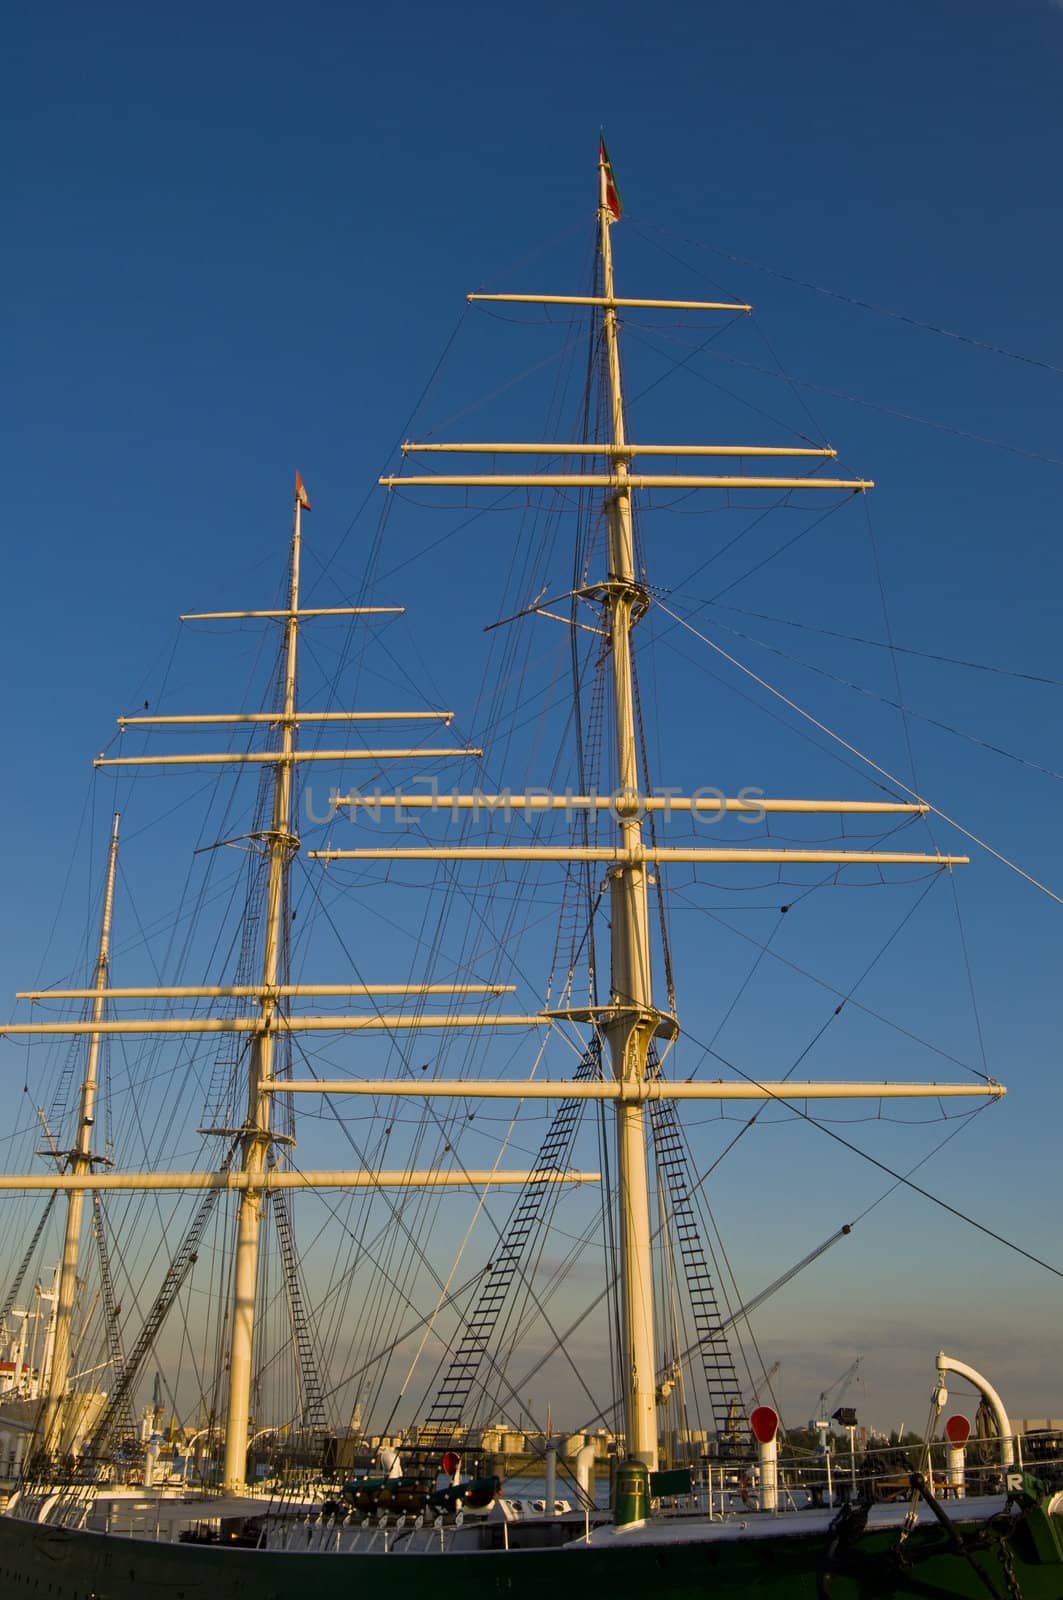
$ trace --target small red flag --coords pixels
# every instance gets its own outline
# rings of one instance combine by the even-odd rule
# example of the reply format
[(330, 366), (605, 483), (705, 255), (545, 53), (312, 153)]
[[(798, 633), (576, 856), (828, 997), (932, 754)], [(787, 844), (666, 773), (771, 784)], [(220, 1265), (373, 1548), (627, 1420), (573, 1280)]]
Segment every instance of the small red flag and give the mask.
[(609, 159), (604, 141), (604, 137), (600, 137), (600, 167), (604, 175), (604, 202), (615, 220), (620, 220), (622, 213), (622, 206), (611, 163)]
[(311, 511), (311, 503), (298, 469), (295, 475), (295, 498), (298, 505), (307, 511)]

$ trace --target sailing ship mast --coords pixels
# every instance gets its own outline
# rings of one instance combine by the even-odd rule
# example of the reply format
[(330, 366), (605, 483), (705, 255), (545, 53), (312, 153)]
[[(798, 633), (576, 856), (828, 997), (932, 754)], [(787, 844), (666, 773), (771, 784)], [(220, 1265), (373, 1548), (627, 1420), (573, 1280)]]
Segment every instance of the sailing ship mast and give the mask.
[[(625, 861), (610, 868), (611, 946), (611, 988), (615, 1015), (603, 1027), (617, 1083), (638, 1088), (646, 1078), (648, 1053), (661, 1020), (653, 1007), (647, 886), (642, 844), (642, 819), (636, 803), (640, 791), (635, 726), (631, 641), (636, 609), (645, 610), (647, 593), (636, 581), (631, 495), (614, 290), (608, 170), (603, 145), (599, 163), (599, 226), (603, 273), (604, 335), (609, 383), (610, 464), (615, 481), (607, 496), (608, 578), (602, 587), (610, 649), (619, 797), (632, 797), (632, 808), (622, 807), (618, 820)], [(625, 1430), (628, 1453), (655, 1470), (658, 1452), (652, 1256), (646, 1145), (646, 1101), (620, 1098), (615, 1107), (620, 1219), (622, 1370), (626, 1376)]]
[[(64, 1401), (69, 1381), (72, 1327), (82, 1230), (85, 1189), (71, 1189), (67, 1194), (63, 1245), (53, 1316), (51, 1355), (40, 1433), (41, 1447), (47, 1456), (54, 1458), (60, 1455), (65, 1417)], [(102, 1036), (97, 1030), (90, 1035), (84, 1078), (82, 1082), (77, 1127), (68, 1160), (68, 1171), (81, 1177), (93, 1171), (92, 1142), (99, 1082), (99, 1060)], [(104, 1018), (117, 861), (120, 814), (114, 813), (94, 976), (93, 1023), (100, 1023)]]
[[(269, 856), (259, 1003), (261, 1026), (251, 1038), (247, 1117), (241, 1141), (241, 1169), (251, 1181), (263, 1174), (272, 1141), (272, 1095), (262, 1086), (272, 1078), (276, 1032), (271, 1023), (279, 1002), (276, 992), (289, 865), (300, 844), (293, 832), (291, 811), (296, 692), (302, 509), (306, 497), (301, 478), (297, 473), (290, 561), (289, 602), (283, 650), (283, 705), (279, 720), (280, 750), (274, 766), (271, 828), (262, 841)], [(246, 1470), (258, 1264), (263, 1198), (261, 1184), (249, 1185), (239, 1196), (233, 1289), (229, 1384), (225, 1430), (224, 1485), (242, 1486)]]
[[(868, 491), (871, 482), (815, 476), (785, 477), (633, 473), (635, 455), (834, 458), (832, 449), (765, 446), (630, 444), (626, 437), (617, 309), (641, 307), (748, 313), (750, 305), (624, 298), (615, 294), (611, 228), (621, 211), (603, 143), (599, 153), (598, 229), (602, 272), (601, 295), (471, 294), (468, 300), (599, 307), (608, 383), (609, 437), (598, 443), (406, 443), (402, 453), (446, 452), (483, 454), (605, 456), (607, 471), (407, 475), (381, 478), (383, 486), (603, 489), (608, 535), (608, 577), (569, 596), (600, 604), (610, 666), (618, 781), (616, 796), (446, 796), (443, 802), (405, 794), (383, 804), (475, 808), (503, 803), (501, 814), (584, 807), (613, 813), (620, 836), (613, 845), (559, 847), (548, 845), (332, 849), (309, 853), (320, 859), (605, 862), (610, 882), (611, 993), (608, 1005), (550, 1011), (556, 1021), (591, 1023), (608, 1045), (614, 1082), (473, 1083), (402, 1085), (416, 1094), (614, 1099), (617, 1138), (622, 1400), (626, 1449), (653, 1471), (658, 1463), (653, 1273), (645, 1106), (652, 1099), (872, 1098), (933, 1093), (934, 1086), (846, 1084), (725, 1083), (668, 1083), (647, 1066), (654, 1037), (676, 1037), (678, 1021), (653, 1003), (647, 866), (666, 862), (807, 862), (958, 865), (968, 859), (937, 854), (825, 850), (672, 848), (644, 844), (642, 818), (653, 809), (742, 811), (750, 806), (739, 800), (663, 799), (646, 794), (648, 775), (638, 773), (632, 631), (651, 603), (635, 569), (632, 496), (636, 488), (676, 488)], [(764, 807), (771, 811), (841, 813), (850, 811), (918, 814), (924, 806), (904, 803), (773, 800)], [(388, 1084), (332, 1081), (292, 1084), (296, 1091), (339, 1093), (390, 1092)], [(1000, 1094), (1000, 1085), (948, 1085), (947, 1094)], [(354, 793), (338, 802), (356, 808), (366, 802)], [(552, 614), (535, 603), (517, 616)]]
[[(514, 986), (495, 982), (292, 984), (281, 980), (287, 877), (300, 842), (293, 828), (294, 770), (297, 762), (370, 760), (375, 763), (482, 754), (462, 746), (303, 750), (296, 747), (299, 724), (435, 720), (450, 725), (451, 711), (300, 711), (296, 706), (299, 625), (304, 618), (399, 614), (402, 607), (305, 608), (300, 605), (301, 512), (310, 505), (297, 474), (287, 602), (285, 609), (198, 613), (181, 620), (277, 619), (285, 625), (281, 656), (283, 690), (279, 709), (268, 712), (122, 717), (118, 726), (262, 724), (280, 729), (276, 750), (98, 757), (95, 766), (185, 765), (267, 763), (274, 766), (270, 828), (249, 837), (266, 850), (267, 872), (264, 930), (259, 983), (209, 986), (108, 986), (108, 967), (118, 830), (115, 816), (98, 959), (92, 988), (21, 992), (19, 1000), (92, 1000), (91, 1020), (6, 1024), (0, 1035), (88, 1035), (90, 1042), (77, 1137), (67, 1172), (0, 1175), (0, 1192), (65, 1191), (68, 1213), (48, 1402), (45, 1453), (54, 1460), (60, 1451), (63, 1399), (69, 1378), (72, 1313), (82, 1212), (86, 1191), (230, 1191), (239, 1195), (232, 1293), (224, 1472), (226, 1488), (240, 1490), (245, 1480), (255, 1335), (258, 1264), (263, 1200), (267, 1192), (290, 1189), (360, 1189), (524, 1186), (532, 1174), (522, 1170), (448, 1168), (302, 1171), (273, 1162), (272, 1098), (291, 1090), (291, 1080), (275, 1071), (278, 1034), (451, 1029), (538, 1028), (550, 1025), (548, 1016), (456, 1012), (321, 1016), (291, 1015), (280, 1003), (313, 995), (422, 1001), (429, 996), (494, 998), (509, 994)], [(112, 1035), (181, 1036), (219, 1034), (249, 1035), (246, 1118), (239, 1128), (206, 1130), (238, 1140), (241, 1162), (204, 1171), (95, 1171), (89, 1141), (98, 1086), (97, 1062), (102, 1038)], [(208, 1015), (134, 1019), (106, 1015), (107, 1002), (141, 999), (258, 1001), (258, 1016)], [(548, 1181), (564, 1183), (598, 1182), (599, 1173), (552, 1173)]]

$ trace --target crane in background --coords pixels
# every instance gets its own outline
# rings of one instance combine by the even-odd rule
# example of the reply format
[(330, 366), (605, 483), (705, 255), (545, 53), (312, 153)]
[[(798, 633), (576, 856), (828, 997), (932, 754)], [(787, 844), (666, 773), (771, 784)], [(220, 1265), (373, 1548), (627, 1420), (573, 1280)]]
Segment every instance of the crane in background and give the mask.
[(842, 1400), (859, 1373), (863, 1357), (858, 1355), (850, 1366), (830, 1385), (819, 1395), (814, 1419), (809, 1423), (809, 1431), (819, 1433), (821, 1449), (825, 1452), (830, 1428), (830, 1419), (827, 1414), (827, 1404), (833, 1400), (837, 1404)]
[(763, 1375), (759, 1383), (753, 1388), (748, 1397), (744, 1402), (747, 1414), (761, 1402), (761, 1395), (767, 1393), (770, 1397), (772, 1381), (780, 1370), (781, 1362), (776, 1360), (772, 1365)]

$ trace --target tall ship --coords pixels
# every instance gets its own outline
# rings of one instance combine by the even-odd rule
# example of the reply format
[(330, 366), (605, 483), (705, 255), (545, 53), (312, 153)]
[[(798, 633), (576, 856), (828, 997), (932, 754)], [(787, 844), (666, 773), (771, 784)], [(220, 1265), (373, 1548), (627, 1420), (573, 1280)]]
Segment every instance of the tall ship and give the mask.
[[(127, 715), (95, 766), (114, 797), (90, 943), (80, 972), (21, 994), (4, 1049), (25, 1048), (26, 1113), (6, 1145), (7, 1284), (0, 1319), (0, 1464), (12, 1491), (0, 1520), (0, 1588), (73, 1600), (362, 1594), (532, 1597), (551, 1582), (689, 1600), (911, 1600), (953, 1596), (1056, 1600), (1063, 1595), (1063, 1492), (1016, 1435), (992, 1378), (931, 1342), (913, 1385), (930, 1406), (921, 1435), (873, 1438), (828, 1385), (807, 1429), (785, 1428), (752, 1329), (756, 1308), (853, 1234), (847, 1219), (759, 1293), (743, 1300), (711, 1207), (717, 1162), (770, 1116), (820, 1127), (830, 1104), (974, 1110), (1006, 1093), (991, 1075), (809, 1077), (818, 1045), (860, 986), (832, 990), (816, 1028), (772, 1016), (777, 1072), (684, 1026), (682, 996), (722, 975), (703, 889), (738, 884), (779, 925), (827, 886), (915, 885), (881, 955), (933, 887), (970, 863), (936, 844), (932, 804), (749, 671), (745, 679), (845, 754), (859, 797), (836, 800), (721, 787), (712, 692), (687, 696), (683, 748), (670, 752), (656, 659), (662, 644), (744, 671), (728, 645), (655, 582), (656, 507), (746, 507), (750, 520), (867, 497), (873, 481), (841, 473), (829, 444), (632, 441), (620, 356), (624, 323), (744, 319), (747, 303), (623, 296), (614, 277), (613, 232), (622, 204), (603, 142), (588, 292), (470, 294), (492, 313), (564, 320), (583, 373), (571, 396), (558, 383), (548, 438), (501, 440), (511, 396), (497, 390), (488, 440), (421, 437), (380, 482), (387, 510), (404, 497), (491, 522), (506, 598), (493, 616), (472, 618), (459, 561), (441, 603), (457, 636), (483, 625), (488, 667), (472, 714), (449, 707), (446, 652), (424, 653), (380, 566), (381, 533), (343, 604), (312, 604), (303, 528), (311, 497), (297, 474), (284, 588), (180, 619), (198, 635), (217, 628), (247, 683), (241, 708), (189, 710), (176, 683)], [(553, 1384), (583, 1425), (559, 1440), (544, 1395)], [(746, 935), (750, 964), (734, 1002), (773, 953), (774, 933)], [(140, 913), (139, 874), (173, 894), (170, 909)], [(149, 811), (186, 827), (180, 845), (161, 845)], [(955, 1385), (979, 1408), (976, 1421), (949, 1412)], [(524, 1489), (507, 1469), (507, 1450), (533, 1474)], [(795, 1175), (795, 1194), (828, 1178), (816, 1169)], [(692, 1136), (712, 1118), (712, 1156)], [(888, 1187), (908, 1180), (878, 1160)]]

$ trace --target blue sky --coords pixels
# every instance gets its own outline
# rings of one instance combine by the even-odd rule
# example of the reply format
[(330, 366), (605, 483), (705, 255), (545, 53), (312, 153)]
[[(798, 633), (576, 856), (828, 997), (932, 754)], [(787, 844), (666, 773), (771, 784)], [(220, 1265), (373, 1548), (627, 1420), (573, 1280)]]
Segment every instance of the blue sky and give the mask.
[[(69, 841), (85, 806), (98, 852), (113, 789), (86, 776), (118, 713), (154, 696), (170, 659), (177, 611), (271, 603), (286, 533), (292, 469), (300, 465), (314, 500), (307, 573), (324, 605), (357, 588), (379, 507), (358, 513), (459, 319), (459, 332), (416, 423), (519, 437), (524, 401), (548, 403), (554, 368), (481, 403), (569, 337), (562, 325), (518, 327), (462, 312), (467, 289), (583, 289), (594, 200), (596, 129), (604, 122), (627, 213), (614, 237), (628, 292), (753, 300), (757, 326), (730, 329), (693, 375), (665, 376), (677, 346), (661, 327), (628, 346), (633, 418), (657, 438), (827, 436), (854, 474), (873, 477), (872, 544), (858, 506), (746, 580), (769, 540), (683, 581), (715, 548), (716, 526), (679, 515), (644, 524), (653, 577), (694, 604), (739, 578), (728, 604), (861, 636), (884, 636), (876, 557), (894, 639), (914, 648), (1060, 678), (1058, 510), (1063, 375), (879, 316), (742, 264), (736, 256), (1063, 368), (1058, 294), (1063, 225), (1050, 175), (1059, 144), (1063, 9), (1044, 0), (858, 8), (838, 3), (632, 6), (541, 5), (532, 15), (485, 5), (372, 7), (38, 5), (9, 23), (7, 308), (6, 551), (10, 600), (2, 642), (10, 769), (0, 985), (8, 992), (36, 977), (69, 868)], [(1050, 1182), (1061, 1109), (1056, 1080), (1060, 909), (983, 857), (958, 886), (990, 1063), (1013, 1093), (922, 1178), (1057, 1263), (1059, 1213)], [(863, 1346), (899, 1345), (898, 1322), (928, 1356), (946, 1336), (1003, 1365), (1019, 1414), (1063, 1412), (1057, 1353), (1038, 1330), (1058, 1326), (1058, 1283), (901, 1199), (878, 1228), (877, 1248), (925, 1239), (901, 1289), (884, 1283), (869, 1251), (766, 1313), (769, 1358), (831, 1326), (839, 1372)], [(916, 721), (909, 746), (895, 714), (756, 645), (720, 633), (721, 642), (910, 782), (967, 825), (1063, 892), (1057, 779)], [(499, 613), (508, 525), (484, 520), (416, 562), (438, 525), (403, 502), (389, 516), (377, 599), (411, 606), (406, 640), (471, 734), (485, 656), (479, 627)], [(910, 658), (900, 660), (902, 697), (917, 710), (1049, 769), (1061, 769), (1059, 689)], [(724, 689), (711, 723), (709, 782), (866, 795), (857, 778), (760, 720)], [(908, 956), (891, 955), (881, 988), (967, 1059), (976, 1051), (950, 900), (936, 905)], [(747, 1238), (752, 1291), (843, 1219), (826, 1196), (810, 1202), (807, 1229), (785, 1214), (795, 1175), (776, 1129), (765, 1144), (776, 1180), (773, 1243)], [(889, 699), (898, 693), (888, 656), (716, 609), (709, 615)], [(659, 722), (670, 750), (705, 712), (708, 652), (688, 637), (689, 664), (662, 650)], [(253, 673), (250, 642), (181, 642), (168, 703), (214, 695), (222, 669)], [(52, 975), (77, 955), (85, 898), (81, 857), (54, 937)], [(954, 1253), (962, 1279), (999, 1274), (993, 1309), (935, 1280)], [(722, 1218), (742, 1230), (749, 1173), (720, 1198)], [(766, 1012), (752, 1043), (759, 1067), (785, 1047)], [(741, 946), (717, 951), (721, 994), (742, 980)], [(837, 972), (846, 936), (828, 925), (822, 960)], [(880, 1382), (891, 1398), (912, 1383), (882, 1356)], [(843, 1182), (871, 1199), (875, 1183), (845, 1165)], [(693, 1008), (704, 1037), (715, 1022), (700, 993)], [(777, 360), (800, 388), (757, 374)], [(693, 785), (705, 766), (683, 760), (680, 781)], [(1016, 1325), (1038, 1348), (1014, 1355)], [(545, 575), (568, 581), (561, 551)]]

